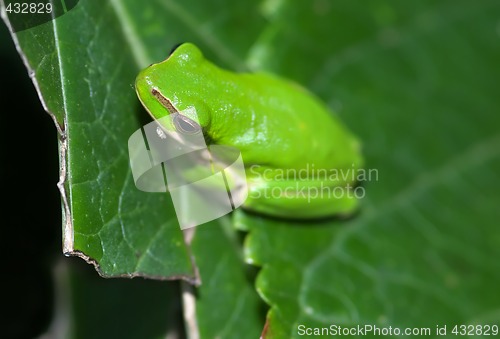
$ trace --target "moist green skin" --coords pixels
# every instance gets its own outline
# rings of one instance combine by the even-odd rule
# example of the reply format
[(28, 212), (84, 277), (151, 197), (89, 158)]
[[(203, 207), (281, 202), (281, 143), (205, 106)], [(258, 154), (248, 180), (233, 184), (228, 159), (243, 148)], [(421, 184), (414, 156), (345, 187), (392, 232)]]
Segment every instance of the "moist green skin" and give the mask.
[(136, 89), (139, 99), (152, 117), (158, 119), (172, 113), (151, 94), (153, 88), (170, 100), (176, 110), (180, 112), (191, 107), (195, 108), (201, 126), (210, 143), (232, 146), (240, 150), (246, 167), (249, 195), (243, 207), (257, 212), (280, 217), (301, 218), (311, 218), (352, 213), (359, 202), (351, 196), (335, 197), (322, 195), (301, 197), (290, 190), (278, 196), (269, 197), (271, 190), (275, 187), (275, 192), (284, 191), (287, 187), (316, 189), (321, 187), (354, 186), (351, 175), (345, 180), (329, 180), (332, 178), (313, 178), (302, 175), (300, 180), (282, 178), (284, 170), (314, 168), (318, 173), (320, 169), (344, 171), (355, 171), (362, 167), (363, 161), (358, 140), (324, 104), (304, 88), (288, 80), (267, 73), (235, 73), (220, 68), (205, 59), (200, 50), (193, 44), (185, 43), (180, 46), (164, 61), (150, 66), (139, 73), (136, 80)]

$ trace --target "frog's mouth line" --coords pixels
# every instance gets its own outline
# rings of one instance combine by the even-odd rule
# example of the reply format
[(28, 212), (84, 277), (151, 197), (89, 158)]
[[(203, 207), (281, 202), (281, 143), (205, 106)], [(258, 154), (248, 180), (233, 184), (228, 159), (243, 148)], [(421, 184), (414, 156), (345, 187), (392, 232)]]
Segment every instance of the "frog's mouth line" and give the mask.
[(179, 113), (179, 111), (168, 98), (163, 95), (158, 89), (153, 87), (151, 90), (151, 93), (160, 104), (166, 108), (169, 112), (170, 113)]

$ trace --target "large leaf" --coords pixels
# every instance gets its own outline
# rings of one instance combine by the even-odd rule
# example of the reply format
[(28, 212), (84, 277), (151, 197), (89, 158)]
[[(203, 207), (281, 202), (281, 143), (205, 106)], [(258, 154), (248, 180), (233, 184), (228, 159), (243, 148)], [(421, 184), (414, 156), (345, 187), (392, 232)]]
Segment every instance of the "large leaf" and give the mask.
[(500, 78), (498, 22), (500, 9), (493, 0), (473, 4), (465, 1), (417, 3), (386, 1), (371, 2), (369, 6), (342, 1), (334, 4), (322, 3), (330, 11), (323, 17), (314, 14), (315, 3), (287, 3), (274, 13), (275, 20), (286, 26), (263, 47), (292, 51), (284, 62), (266, 59), (262, 63), (305, 82), (332, 104), (363, 141), (367, 167), (378, 171), (378, 180), (365, 183), (366, 193), (359, 215), (348, 221), (333, 221), (311, 225), (275, 221), (239, 214), (239, 226), (250, 231), (246, 246), (247, 260), (263, 267), (257, 281), (257, 290), (272, 307), (268, 317), (267, 336), (280, 338), (297, 337), (316, 327), (328, 327), (333, 324), (348, 327), (367, 324), (388, 328), (427, 327), (435, 333), (436, 325), (448, 327), (448, 335), (456, 324), (499, 324), (500, 295), (495, 292), (500, 282), (500, 232), (498, 228), (500, 197), (496, 189), (500, 186), (500, 142), (498, 110), (500, 103), (494, 84)]
[(34, 80), (46, 109), (51, 113), (58, 127), (60, 143), (61, 175), (60, 187), (63, 199), (63, 210), (65, 222), (63, 229), (64, 253), (78, 255), (97, 265), (101, 273), (106, 276), (135, 276), (139, 275), (162, 278), (183, 277), (190, 280), (195, 280), (190, 259), (170, 201), (165, 194), (154, 194), (142, 192), (135, 188), (128, 161), (127, 140), (134, 131), (141, 127), (142, 111), (135, 95), (133, 87), (134, 78), (141, 66), (133, 56), (144, 46), (131, 46), (122, 24), (118, 4), (83, 1), (66, 14), (45, 24), (17, 33), (14, 37), (29, 69), (33, 72)]
[(193, 252), (197, 255), (196, 263), (199, 268), (202, 284), (196, 291), (197, 299), (194, 306), (196, 310), (197, 328), (201, 338), (258, 338), (263, 328), (266, 306), (259, 298), (253, 286), (254, 273), (243, 262), (243, 256), (238, 235), (234, 233), (228, 217), (221, 227), (216, 223), (212, 223), (198, 227), (192, 245)]

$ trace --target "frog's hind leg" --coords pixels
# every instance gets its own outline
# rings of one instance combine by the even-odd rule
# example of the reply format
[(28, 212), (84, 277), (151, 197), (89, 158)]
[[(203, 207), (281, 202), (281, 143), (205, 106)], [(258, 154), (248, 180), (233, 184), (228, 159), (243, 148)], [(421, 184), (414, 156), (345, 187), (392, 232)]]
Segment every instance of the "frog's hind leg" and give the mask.
[(352, 184), (345, 184), (341, 186), (327, 186), (329, 182), (311, 181), (295, 181), (284, 180), (280, 181), (274, 181), (263, 184), (256, 181), (248, 183), (248, 196), (243, 206), (244, 208), (255, 212), (278, 217), (297, 219), (304, 219), (323, 218), (333, 216), (348, 216), (355, 212), (359, 203)]

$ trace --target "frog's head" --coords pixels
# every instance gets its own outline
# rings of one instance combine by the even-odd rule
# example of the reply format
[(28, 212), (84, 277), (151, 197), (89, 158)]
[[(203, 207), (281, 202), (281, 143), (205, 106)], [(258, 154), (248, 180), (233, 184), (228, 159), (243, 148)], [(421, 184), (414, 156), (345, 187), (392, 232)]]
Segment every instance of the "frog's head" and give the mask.
[(138, 74), (135, 84), (137, 94), (141, 102), (153, 119), (157, 120), (172, 114), (172, 125), (178, 132), (187, 133), (195, 133), (209, 128), (211, 111), (204, 105), (202, 93), (204, 87), (209, 80), (207, 74), (207, 68), (214, 67), (204, 57), (200, 50), (194, 45), (190, 43), (184, 43), (173, 49), (168, 58), (162, 62), (151, 65)]

